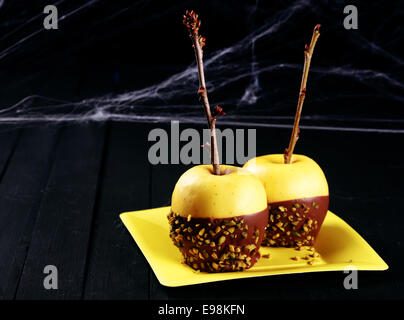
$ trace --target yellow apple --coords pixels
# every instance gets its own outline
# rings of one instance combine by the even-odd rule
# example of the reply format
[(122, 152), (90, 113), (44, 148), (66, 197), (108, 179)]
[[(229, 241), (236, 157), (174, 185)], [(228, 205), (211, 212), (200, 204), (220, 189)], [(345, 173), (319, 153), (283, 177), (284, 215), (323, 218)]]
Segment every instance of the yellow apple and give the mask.
[(170, 225), (170, 236), (176, 246), (180, 249), (186, 263), (195, 269), (210, 272), (239, 271), (250, 268), (259, 258), (258, 250), (265, 233), (265, 228), (268, 222), (267, 198), (265, 189), (259, 179), (245, 169), (232, 166), (220, 165), (220, 175), (213, 174), (212, 165), (199, 165), (188, 170), (179, 178), (172, 195), (171, 211), (168, 217)]
[(317, 236), (328, 210), (329, 198), (329, 193), (327, 181), (323, 172), (317, 163), (308, 157), (303, 155), (293, 154), (291, 163), (284, 164), (284, 154), (272, 154), (258, 157), (250, 160), (243, 166), (259, 178), (262, 182), (266, 191), (269, 211), (269, 220), (263, 245), (292, 247), (293, 246), (312, 246), (315, 242)]

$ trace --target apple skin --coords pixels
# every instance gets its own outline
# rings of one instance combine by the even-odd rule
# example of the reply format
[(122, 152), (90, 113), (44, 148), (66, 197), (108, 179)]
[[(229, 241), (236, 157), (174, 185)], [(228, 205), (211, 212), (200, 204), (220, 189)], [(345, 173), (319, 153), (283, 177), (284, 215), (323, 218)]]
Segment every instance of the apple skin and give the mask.
[(171, 212), (168, 216), (170, 227), (170, 237), (174, 243), (180, 250), (184, 258), (184, 262), (194, 269), (209, 272), (241, 271), (252, 267), (258, 260), (260, 256), (258, 251), (265, 234), (265, 228), (268, 222), (268, 211), (266, 193), (261, 181), (247, 170), (232, 166), (220, 165), (221, 175), (214, 175), (210, 165), (200, 165), (190, 169), (181, 176), (174, 189), (172, 196)]
[(259, 178), (262, 182), (266, 191), (269, 209), (269, 220), (263, 245), (292, 247), (295, 246), (313, 246), (319, 232), (328, 210), (329, 198), (329, 191), (327, 181), (323, 172), (316, 162), (308, 157), (303, 155), (294, 154), (290, 164), (285, 164), (283, 154), (273, 154), (261, 156), (250, 160), (243, 166), (248, 170)]
[(265, 191), (259, 179), (258, 179), (246, 169), (225, 165), (220, 165), (221, 175), (215, 175), (213, 174), (211, 165), (198, 165), (190, 169), (183, 174), (178, 181), (174, 189), (172, 196), (172, 211), (181, 216), (187, 217), (189, 214), (193, 217), (206, 218), (226, 218), (230, 217), (256, 213), (266, 209), (267, 205)]

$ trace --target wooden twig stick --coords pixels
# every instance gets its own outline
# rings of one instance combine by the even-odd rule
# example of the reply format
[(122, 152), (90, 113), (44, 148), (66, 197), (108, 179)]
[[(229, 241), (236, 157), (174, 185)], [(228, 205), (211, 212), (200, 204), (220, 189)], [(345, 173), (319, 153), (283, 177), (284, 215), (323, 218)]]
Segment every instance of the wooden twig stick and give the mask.
[(213, 173), (216, 175), (220, 175), (220, 171), (219, 158), (216, 135), (215, 126), (217, 116), (223, 115), (224, 113), (220, 107), (216, 107), (213, 116), (212, 114), (208, 98), (205, 80), (203, 64), (203, 49), (206, 40), (203, 36), (199, 35), (199, 30), (201, 23), (197, 15), (193, 10), (189, 11), (187, 10), (183, 18), (183, 23), (189, 31), (189, 35), (192, 41), (198, 70), (199, 80), (199, 87), (198, 94), (202, 101), (208, 123), (211, 133), (211, 161), (213, 168)]
[(319, 29), (321, 25), (317, 24), (314, 29), (311, 41), (309, 46), (306, 45), (304, 53), (305, 59), (303, 72), (300, 89), (299, 97), (294, 122), (293, 128), (288, 148), (285, 149), (284, 156), (284, 163), (287, 164), (291, 163), (292, 159), (293, 152), (297, 141), (299, 137), (299, 124), (301, 116), (302, 109), (306, 94), (306, 87), (308, 76), (311, 60), (316, 43), (320, 35)]

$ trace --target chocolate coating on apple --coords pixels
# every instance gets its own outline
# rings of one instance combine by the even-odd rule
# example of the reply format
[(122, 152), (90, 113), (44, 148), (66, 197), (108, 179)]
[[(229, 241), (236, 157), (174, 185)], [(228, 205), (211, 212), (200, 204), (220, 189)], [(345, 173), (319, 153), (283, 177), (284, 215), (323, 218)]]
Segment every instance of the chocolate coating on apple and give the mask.
[(262, 243), (263, 246), (288, 247), (313, 246), (317, 238), (319, 232), (328, 210), (329, 196), (315, 197), (277, 202), (269, 204), (269, 219), (266, 231), (266, 236)]
[(186, 218), (171, 212), (168, 216), (170, 227), (170, 237), (174, 243), (180, 250), (184, 258), (184, 262), (194, 269), (207, 272), (217, 272), (240, 271), (251, 268), (257, 262), (260, 257), (259, 248), (265, 235), (265, 228), (268, 222), (268, 210), (266, 209), (258, 213), (226, 218), (194, 218), (190, 216)]

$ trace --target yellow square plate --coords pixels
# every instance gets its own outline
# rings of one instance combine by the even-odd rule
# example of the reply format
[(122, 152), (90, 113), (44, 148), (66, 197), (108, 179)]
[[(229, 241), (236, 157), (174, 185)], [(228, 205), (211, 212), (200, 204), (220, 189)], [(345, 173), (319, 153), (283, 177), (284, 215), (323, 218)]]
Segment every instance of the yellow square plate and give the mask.
[(300, 259), (293, 261), (292, 257), (304, 257), (309, 253), (305, 250), (299, 252), (292, 248), (273, 248), (261, 247), (259, 251), (263, 254), (270, 253), (270, 258), (261, 258), (252, 268), (242, 272), (212, 273), (197, 272), (188, 266), (181, 263), (182, 258), (179, 250), (174, 245), (169, 237), (169, 227), (167, 217), (171, 207), (163, 207), (153, 209), (122, 213), (120, 217), (146, 258), (161, 284), (172, 287), (242, 278), (321, 271), (336, 271), (343, 270), (347, 267), (354, 267), (358, 270), (386, 270), (388, 266), (363, 238), (344, 221), (329, 211), (318, 236), (316, 249), (322, 257), (316, 259), (313, 265), (309, 265), (306, 260)]

